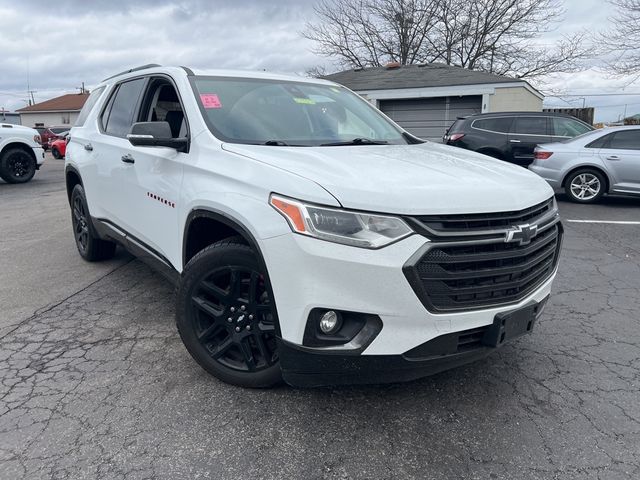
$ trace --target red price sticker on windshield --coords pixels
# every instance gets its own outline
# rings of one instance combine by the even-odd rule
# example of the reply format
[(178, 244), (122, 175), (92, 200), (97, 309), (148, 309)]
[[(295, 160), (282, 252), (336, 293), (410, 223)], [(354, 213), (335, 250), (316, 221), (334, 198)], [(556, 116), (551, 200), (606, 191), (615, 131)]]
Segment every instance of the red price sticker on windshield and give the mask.
[(203, 105), (205, 109), (214, 109), (223, 108), (219, 98), (217, 94), (200, 94), (200, 98)]

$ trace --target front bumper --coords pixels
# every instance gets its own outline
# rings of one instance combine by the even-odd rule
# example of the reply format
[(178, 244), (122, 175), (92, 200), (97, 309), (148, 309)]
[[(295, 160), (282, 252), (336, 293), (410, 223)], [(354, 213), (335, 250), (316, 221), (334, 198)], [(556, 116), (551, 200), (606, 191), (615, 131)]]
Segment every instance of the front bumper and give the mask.
[(353, 355), (300, 346), (281, 340), (279, 344), (280, 362), (284, 380), (290, 385), (300, 387), (313, 387), (348, 384), (375, 384), (405, 382), (428, 376), (478, 360), (485, 357), (499, 347), (524, 334), (530, 333), (541, 314), (548, 297), (539, 302), (532, 301), (516, 312), (520, 326), (515, 322), (516, 327), (505, 327), (505, 318), (510, 315), (497, 315), (492, 324), (479, 328), (441, 335), (400, 355)]
[(45, 156), (45, 152), (43, 148), (39, 147), (32, 147), (33, 150), (35, 155), (36, 160), (36, 164), (38, 168), (44, 163)]
[(261, 250), (268, 270), (277, 308), (281, 339), (292, 345), (302, 346), (307, 319), (314, 308), (330, 309), (374, 315), (380, 318), (384, 327), (360, 355), (400, 355), (441, 335), (473, 329), (492, 324), (497, 314), (518, 309), (530, 302), (540, 302), (549, 295), (555, 272), (537, 289), (517, 303), (489, 308), (442, 313), (434, 313), (427, 310), (414, 291), (402, 270), (406, 262), (429, 241), (424, 236), (414, 235), (379, 250), (360, 249), (319, 240), (291, 233), (262, 240)]

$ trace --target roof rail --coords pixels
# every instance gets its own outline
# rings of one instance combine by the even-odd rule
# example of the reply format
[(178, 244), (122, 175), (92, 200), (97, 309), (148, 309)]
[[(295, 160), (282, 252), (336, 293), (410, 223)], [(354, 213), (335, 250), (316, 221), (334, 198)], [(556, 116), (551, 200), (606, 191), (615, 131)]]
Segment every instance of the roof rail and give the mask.
[(156, 67), (160, 67), (161, 65), (151, 63), (153, 64), (148, 64), (126, 70), (106, 78), (102, 80), (102, 82), (106, 81), (124, 74)]

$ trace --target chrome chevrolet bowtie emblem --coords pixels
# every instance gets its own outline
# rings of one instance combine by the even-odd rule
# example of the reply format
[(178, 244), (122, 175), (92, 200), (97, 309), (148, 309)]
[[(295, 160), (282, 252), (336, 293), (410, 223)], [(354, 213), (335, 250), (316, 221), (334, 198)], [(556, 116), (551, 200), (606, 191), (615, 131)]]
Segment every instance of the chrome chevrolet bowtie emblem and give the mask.
[(526, 224), (524, 225), (519, 225), (515, 226), (508, 230), (505, 234), (505, 242), (508, 243), (513, 242), (517, 242), (521, 245), (526, 245), (530, 243), (532, 239), (536, 236), (538, 227), (537, 225), (532, 225)]

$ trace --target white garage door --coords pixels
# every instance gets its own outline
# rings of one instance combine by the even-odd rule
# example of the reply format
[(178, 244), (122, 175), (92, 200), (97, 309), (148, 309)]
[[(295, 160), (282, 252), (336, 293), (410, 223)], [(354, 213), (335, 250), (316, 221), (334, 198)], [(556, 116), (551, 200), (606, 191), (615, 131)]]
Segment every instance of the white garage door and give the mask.
[(443, 97), (419, 99), (387, 100), (380, 100), (380, 110), (408, 131), (420, 138), (436, 140), (441, 139), (448, 127), (460, 116), (465, 116), (482, 112), (482, 96), (477, 96), (449, 97)]

